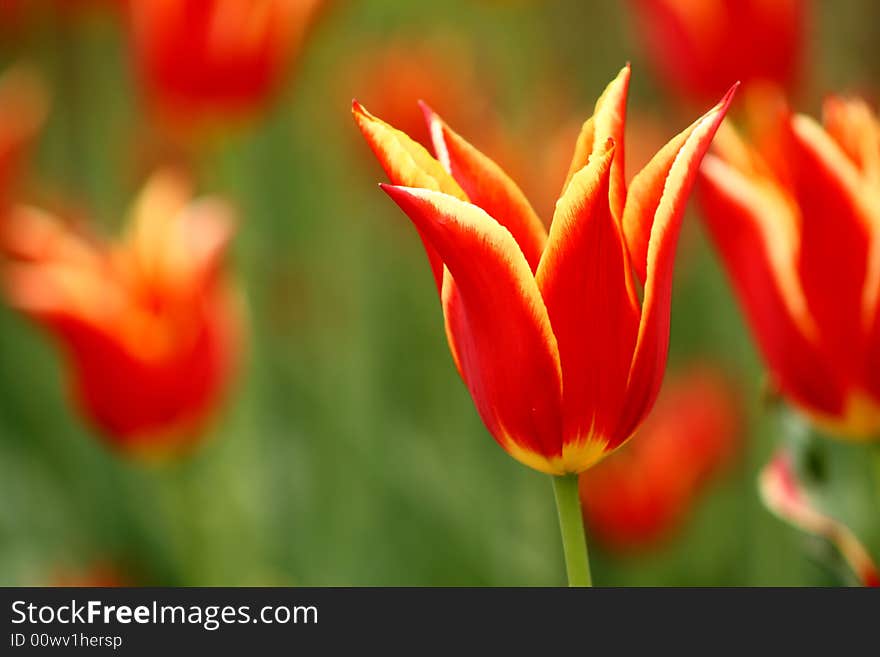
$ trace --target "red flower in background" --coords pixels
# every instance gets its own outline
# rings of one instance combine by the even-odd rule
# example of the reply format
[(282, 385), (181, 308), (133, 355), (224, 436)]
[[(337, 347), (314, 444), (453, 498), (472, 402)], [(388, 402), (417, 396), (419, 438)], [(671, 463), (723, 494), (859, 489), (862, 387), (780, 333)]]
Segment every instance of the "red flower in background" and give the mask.
[(227, 386), (239, 349), (239, 300), (223, 270), (225, 252), (234, 230), (230, 209), (218, 199), (189, 200), (189, 186), (181, 175), (167, 171), (153, 175), (136, 204), (128, 233), (116, 244), (92, 239), (35, 208), (16, 207), (0, 227), (0, 246), (8, 257), (3, 278), (10, 303), (41, 323), (60, 343), (69, 359), (74, 396), (84, 414), (117, 446), (134, 452), (165, 452), (193, 441), (210, 411), (214, 410)]
[(702, 168), (700, 199), (706, 224), (720, 254), (777, 389), (821, 426), (834, 434), (860, 440), (880, 440), (880, 126), (875, 115), (861, 101), (832, 98), (825, 103), (825, 128), (803, 115), (791, 116), (782, 102), (757, 104), (753, 143), (744, 142), (731, 128), (718, 133), (715, 155), (707, 157)]
[(428, 40), (399, 40), (383, 43), (360, 53), (357, 59), (347, 64), (341, 83), (349, 97), (354, 88), (360, 101), (423, 146), (430, 146), (431, 140), (423, 114), (413, 99), (422, 100), (454, 124), (478, 133), (493, 146), (498, 139), (499, 128), (497, 117), (492, 113), (493, 95), (477, 72), (476, 57), (467, 43), (451, 35)]
[(45, 118), (47, 105), (45, 93), (38, 80), (23, 70), (13, 70), (5, 74), (0, 80), (0, 211), (4, 210), (9, 201), (10, 190), (24, 154), (36, 135)]
[(700, 101), (716, 98), (734, 81), (739, 80), (745, 85), (761, 81), (771, 82), (791, 89), (796, 84), (805, 44), (806, 0), (630, 0), (634, 20), (646, 51), (646, 60), (655, 68), (658, 75), (679, 94)]
[[(582, 472), (625, 441), (636, 429), (653, 404), (663, 376), (668, 342), (670, 296), (675, 246), (688, 193), (701, 160), (729, 105), (733, 90), (717, 106), (665, 146), (626, 189), (623, 160), (626, 101), (630, 71), (626, 67), (598, 100), (594, 116), (584, 124), (549, 233), (515, 183), (492, 161), (451, 130), (434, 112), (425, 110), (437, 160), (415, 141), (354, 104), (355, 121), (394, 184), (381, 186), (408, 215), (422, 237), (441, 298), (451, 353), (487, 428), (500, 445), (523, 464), (552, 475)], [(644, 301), (639, 301), (634, 274), (644, 286)]]
[(679, 526), (707, 484), (734, 456), (740, 446), (740, 412), (737, 395), (725, 378), (711, 369), (699, 368), (677, 378), (665, 386), (653, 410), (631, 441), (620, 450), (580, 477), (580, 491), (584, 516), (595, 537), (611, 548), (625, 551), (651, 547)]
[(311, 19), (321, 4), (320, 0), (160, 0), (126, 0), (134, 62), (148, 97), (156, 110), (165, 117), (174, 121), (247, 115), (264, 105), (279, 87), (288, 64), (300, 47)]
[(819, 510), (798, 478), (791, 454), (786, 449), (780, 449), (762, 470), (759, 479), (759, 491), (766, 506), (781, 519), (806, 532), (826, 539), (836, 547), (856, 575), (860, 583), (865, 586), (876, 587), (880, 586), (880, 572), (866, 548), (846, 525)]

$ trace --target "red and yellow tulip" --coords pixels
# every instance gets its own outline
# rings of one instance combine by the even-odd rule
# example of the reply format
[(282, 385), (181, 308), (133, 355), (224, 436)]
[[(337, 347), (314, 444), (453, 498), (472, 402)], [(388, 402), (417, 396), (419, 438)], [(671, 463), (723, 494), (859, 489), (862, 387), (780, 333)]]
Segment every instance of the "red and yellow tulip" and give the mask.
[(733, 90), (705, 115), (667, 144), (626, 187), (623, 161), (626, 102), (630, 71), (626, 66), (598, 100), (593, 117), (584, 124), (549, 232), (518, 187), (495, 163), (454, 132), (431, 109), (424, 108), (437, 157), (354, 102), (355, 121), (392, 182), (381, 187), (411, 219), (422, 238), (440, 296), (451, 354), (489, 432), (516, 460), (545, 473), (560, 475), (583, 472), (631, 436), (651, 408), (663, 378), (668, 342), (671, 287), (676, 242), (688, 194), (704, 154), (729, 105)]
[(615, 454), (580, 476), (580, 491), (584, 517), (594, 536), (611, 549), (627, 552), (653, 547), (678, 527), (692, 508), (709, 481), (731, 461), (740, 445), (740, 413), (737, 397), (729, 382), (717, 371), (701, 365), (665, 385), (653, 410), (631, 441)]
[(166, 118), (176, 121), (210, 118), (234, 118), (251, 113), (263, 105), (278, 88), (289, 61), (301, 45), (307, 27), (322, 0), (254, 0), (248, 3), (237, 0), (126, 0), (135, 66), (154, 108)]
[(777, 451), (771, 460), (763, 469), (759, 477), (759, 491), (766, 507), (783, 520), (803, 531), (826, 539), (837, 548), (863, 586), (880, 587), (880, 571), (866, 548), (849, 527), (819, 509), (799, 479), (790, 453), (784, 448)]
[(33, 207), (16, 206), (0, 226), (0, 247), (6, 256), (3, 281), (9, 301), (44, 327), (59, 342), (68, 359), (74, 397), (81, 411), (115, 446), (137, 453), (168, 452), (192, 442), (228, 385), (240, 346), (238, 295), (224, 272), (224, 255), (233, 233), (232, 212), (223, 201), (212, 199), (190, 201), (187, 179), (173, 171), (160, 171), (149, 181), (133, 209), (132, 222), (124, 238), (113, 244), (88, 235)]
[(629, 0), (640, 37), (646, 48), (647, 59), (663, 80), (679, 94), (702, 101), (716, 97), (736, 79), (747, 85), (762, 81), (792, 88), (797, 81), (806, 38), (806, 0)]
[(707, 157), (702, 168), (700, 198), (706, 225), (722, 258), (768, 368), (774, 387), (822, 428), (838, 436), (861, 440), (880, 440), (880, 126), (874, 113), (861, 101), (831, 97), (825, 104), (824, 127), (805, 115), (791, 115), (783, 103), (761, 104), (751, 144), (725, 126), (715, 143), (716, 153)]

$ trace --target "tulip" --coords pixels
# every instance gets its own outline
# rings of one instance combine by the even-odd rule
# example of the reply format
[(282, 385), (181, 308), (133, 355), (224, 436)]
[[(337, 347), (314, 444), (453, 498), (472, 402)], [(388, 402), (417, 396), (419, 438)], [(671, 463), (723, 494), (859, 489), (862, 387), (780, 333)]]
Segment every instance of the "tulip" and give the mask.
[[(424, 108), (437, 159), (414, 141), (353, 102), (355, 121), (393, 183), (380, 186), (410, 218), (422, 238), (440, 297), (451, 354), (485, 425), (500, 446), (525, 465), (554, 476), (570, 583), (590, 583), (576, 477), (630, 437), (652, 406), (661, 383), (667, 351), (674, 252), (684, 208), (700, 162), (731, 101), (733, 90), (714, 108), (666, 145), (626, 188), (623, 158), (626, 101), (630, 72), (626, 66), (600, 97), (593, 117), (584, 124), (549, 232), (515, 183), (495, 163), (454, 132), (428, 107)], [(640, 300), (637, 285), (645, 286)]]
[(280, 85), (287, 63), (301, 46), (307, 26), (320, 4), (320, 0), (255, 0), (249, 3), (238, 0), (128, 0), (127, 5), (134, 63), (148, 98), (157, 112), (173, 122), (248, 115), (264, 105)]
[(476, 70), (477, 57), (468, 43), (450, 36), (443, 36), (427, 41), (420, 39), (399, 39), (364, 49), (356, 60), (347, 63), (339, 84), (341, 88), (357, 90), (361, 101), (420, 144), (428, 147), (431, 141), (422, 113), (412, 99), (420, 98), (456, 125), (465, 127), (484, 136), (494, 144), (501, 141), (499, 123), (491, 113), (493, 91), (482, 84)]
[(0, 80), (0, 211), (4, 210), (9, 201), (10, 190), (22, 159), (45, 118), (47, 104), (45, 93), (39, 81), (25, 70), (15, 69), (6, 73)]
[(224, 273), (224, 256), (233, 233), (232, 211), (218, 199), (189, 200), (190, 189), (184, 177), (168, 169), (152, 176), (133, 208), (131, 224), (124, 238), (112, 243), (88, 235), (33, 207), (16, 206), (0, 229), (0, 247), (7, 257), (3, 280), (10, 303), (35, 320), (57, 340), (67, 358), (74, 400), (84, 415), (117, 449), (134, 454), (168, 454), (192, 445), (229, 384), (239, 346), (239, 312), (237, 292)]
[(630, 552), (652, 547), (672, 533), (682, 522), (708, 484), (731, 460), (740, 445), (739, 434), (740, 417), (736, 395), (725, 378), (712, 369), (699, 366), (664, 387), (653, 410), (631, 441), (616, 453), (580, 476), (580, 490), (585, 520), (596, 537), (605, 545), (618, 552)]
[(781, 519), (806, 532), (827, 539), (837, 548), (862, 585), (874, 587), (880, 586), (880, 572), (864, 545), (846, 525), (821, 511), (817, 506), (797, 476), (792, 457), (788, 450), (781, 448), (776, 452), (771, 460), (763, 469), (759, 477), (759, 491), (765, 505)]
[(741, 80), (745, 86), (758, 82), (770, 82), (792, 89), (797, 81), (806, 34), (806, 0), (630, 0), (632, 16), (638, 30), (639, 40), (645, 44), (647, 59), (665, 83), (681, 95), (701, 101), (716, 97), (734, 80)]
[(719, 134), (715, 151), (703, 163), (699, 189), (704, 218), (768, 368), (773, 387), (828, 434), (864, 442), (880, 438), (880, 250), (880, 125), (864, 102), (831, 97), (825, 104), (824, 128), (807, 116), (793, 115), (780, 103), (759, 108), (760, 123), (750, 144), (730, 129)]

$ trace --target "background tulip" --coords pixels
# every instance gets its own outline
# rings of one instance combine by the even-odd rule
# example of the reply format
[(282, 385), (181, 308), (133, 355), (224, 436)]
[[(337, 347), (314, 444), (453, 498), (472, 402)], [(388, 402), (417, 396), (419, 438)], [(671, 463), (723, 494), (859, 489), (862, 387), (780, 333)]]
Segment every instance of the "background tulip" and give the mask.
[(825, 128), (803, 115), (791, 116), (780, 101), (757, 107), (761, 120), (752, 143), (744, 141), (730, 129), (718, 138), (716, 155), (708, 157), (703, 165), (700, 198), (706, 225), (721, 256), (769, 370), (773, 385), (817, 424), (835, 435), (858, 440), (875, 440), (880, 437), (880, 270), (877, 247), (880, 219), (880, 132), (875, 115), (861, 101), (832, 98), (825, 105)]
[(307, 27), (320, 4), (320, 0), (260, 0), (244, 3), (236, 0), (127, 0), (127, 8), (133, 60), (147, 96), (155, 109), (173, 122), (235, 117), (249, 114), (266, 103), (279, 87), (284, 73), (303, 41)]
[(585, 519), (595, 537), (612, 551), (624, 553), (649, 549), (678, 529), (710, 482), (728, 466), (741, 447), (742, 420), (738, 396), (727, 379), (717, 371), (701, 366), (679, 374), (666, 384), (653, 410), (631, 441), (619, 451), (580, 476), (580, 490)]
[(645, 47), (646, 61), (674, 92), (688, 98), (704, 101), (718, 96), (734, 81), (739, 80), (749, 87), (752, 83), (769, 82), (792, 89), (798, 80), (806, 39), (807, 0), (629, 0), (640, 41)]
[(798, 478), (792, 455), (786, 448), (780, 448), (764, 468), (759, 477), (759, 491), (766, 506), (781, 519), (806, 532), (826, 539), (837, 548), (862, 585), (873, 587), (880, 586), (880, 572), (865, 546), (846, 525), (821, 511)]
[(2, 227), (0, 243), (9, 260), (3, 273), (9, 302), (42, 324), (62, 346), (69, 363), (74, 396), (84, 415), (117, 447), (137, 453), (165, 452), (185, 446), (197, 438), (206, 416), (215, 410), (228, 382), (239, 351), (239, 320), (236, 294), (224, 273), (224, 255), (233, 231), (231, 210), (220, 200), (206, 199), (190, 202), (188, 184), (176, 172), (164, 171), (152, 177), (135, 205), (129, 231), (117, 244), (89, 236), (32, 207), (14, 207)]

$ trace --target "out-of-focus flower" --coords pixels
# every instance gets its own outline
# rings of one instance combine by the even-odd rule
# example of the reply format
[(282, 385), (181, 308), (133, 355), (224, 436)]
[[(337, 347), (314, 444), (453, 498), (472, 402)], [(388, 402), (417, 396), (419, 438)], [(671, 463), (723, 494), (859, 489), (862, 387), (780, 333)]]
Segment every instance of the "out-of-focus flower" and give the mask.
[(237, 0), (127, 0), (130, 34), (134, 63), (149, 101), (163, 117), (174, 122), (247, 116), (264, 105), (279, 87), (288, 64), (301, 46), (308, 26), (323, 0), (254, 0), (248, 3)]
[(880, 572), (865, 547), (846, 525), (820, 511), (813, 502), (798, 479), (791, 454), (785, 449), (781, 447), (763, 469), (759, 477), (759, 491), (766, 506), (781, 519), (806, 532), (826, 539), (838, 549), (863, 586), (880, 587)]
[[(452, 356), (490, 433), (515, 459), (542, 472), (558, 475), (582, 472), (628, 439), (653, 405), (665, 368), (674, 251), (684, 207), (700, 162), (729, 105), (733, 90), (713, 109), (665, 146), (626, 189), (623, 158), (626, 99), (630, 72), (626, 66), (598, 100), (594, 116), (584, 124), (549, 234), (520, 189), (495, 163), (474, 148), (426, 107), (426, 114), (437, 160), (409, 137), (354, 104), (355, 121), (394, 184), (381, 187), (407, 213), (422, 237), (441, 299)], [(635, 275), (644, 286), (644, 302), (638, 299)]]
[(707, 157), (702, 168), (700, 197), (706, 224), (724, 263), (778, 391), (810, 416), (818, 426), (836, 435), (863, 440), (880, 439), (880, 129), (877, 118), (863, 102), (832, 97), (825, 104), (825, 128), (806, 116), (790, 114), (781, 101), (753, 108), (758, 120), (751, 145), (725, 126), (716, 139), (717, 154)]
[(3, 275), (9, 301), (44, 326), (62, 346), (68, 358), (75, 399), (86, 417), (116, 446), (137, 453), (166, 453), (193, 443), (211, 411), (215, 409), (230, 379), (239, 349), (239, 298), (224, 270), (225, 253), (233, 232), (232, 210), (219, 199), (190, 200), (190, 188), (184, 176), (170, 170), (154, 174), (134, 206), (131, 224), (125, 237), (114, 244), (91, 238), (36, 208), (15, 207), (0, 228), (0, 245), (8, 260)]
[(117, 567), (109, 563), (97, 563), (83, 571), (77, 572), (66, 570), (59, 573), (50, 586), (62, 587), (91, 588), (96, 587), (105, 588), (131, 586), (130, 579), (122, 574)]
[(452, 123), (480, 134), (481, 138), (494, 145), (500, 132), (497, 119), (492, 112), (493, 92), (482, 83), (483, 77), (478, 75), (475, 57), (467, 43), (449, 35), (428, 40), (398, 40), (373, 48), (366, 48), (344, 73), (342, 83), (350, 96), (353, 88), (359, 100), (406, 134), (424, 146), (430, 146), (431, 140), (422, 112), (413, 100), (418, 99), (428, 104)]
[(24, 70), (14, 69), (0, 77), (0, 212), (4, 209), (9, 200), (9, 191), (16, 173), (20, 166), (22, 157), (42, 124), (46, 114), (46, 96), (42, 86), (36, 78)]
[(736, 79), (747, 85), (761, 81), (770, 82), (790, 88), (796, 84), (805, 44), (807, 0), (630, 0), (631, 12), (646, 50), (647, 59), (666, 83), (678, 93), (701, 101), (716, 97)]
[(580, 490), (584, 516), (595, 537), (611, 548), (626, 551), (651, 547), (679, 526), (707, 484), (717, 472), (730, 462), (740, 444), (740, 413), (737, 396), (726, 379), (714, 370), (702, 367), (691, 371), (665, 386), (653, 410), (631, 441), (619, 451), (580, 477)]

